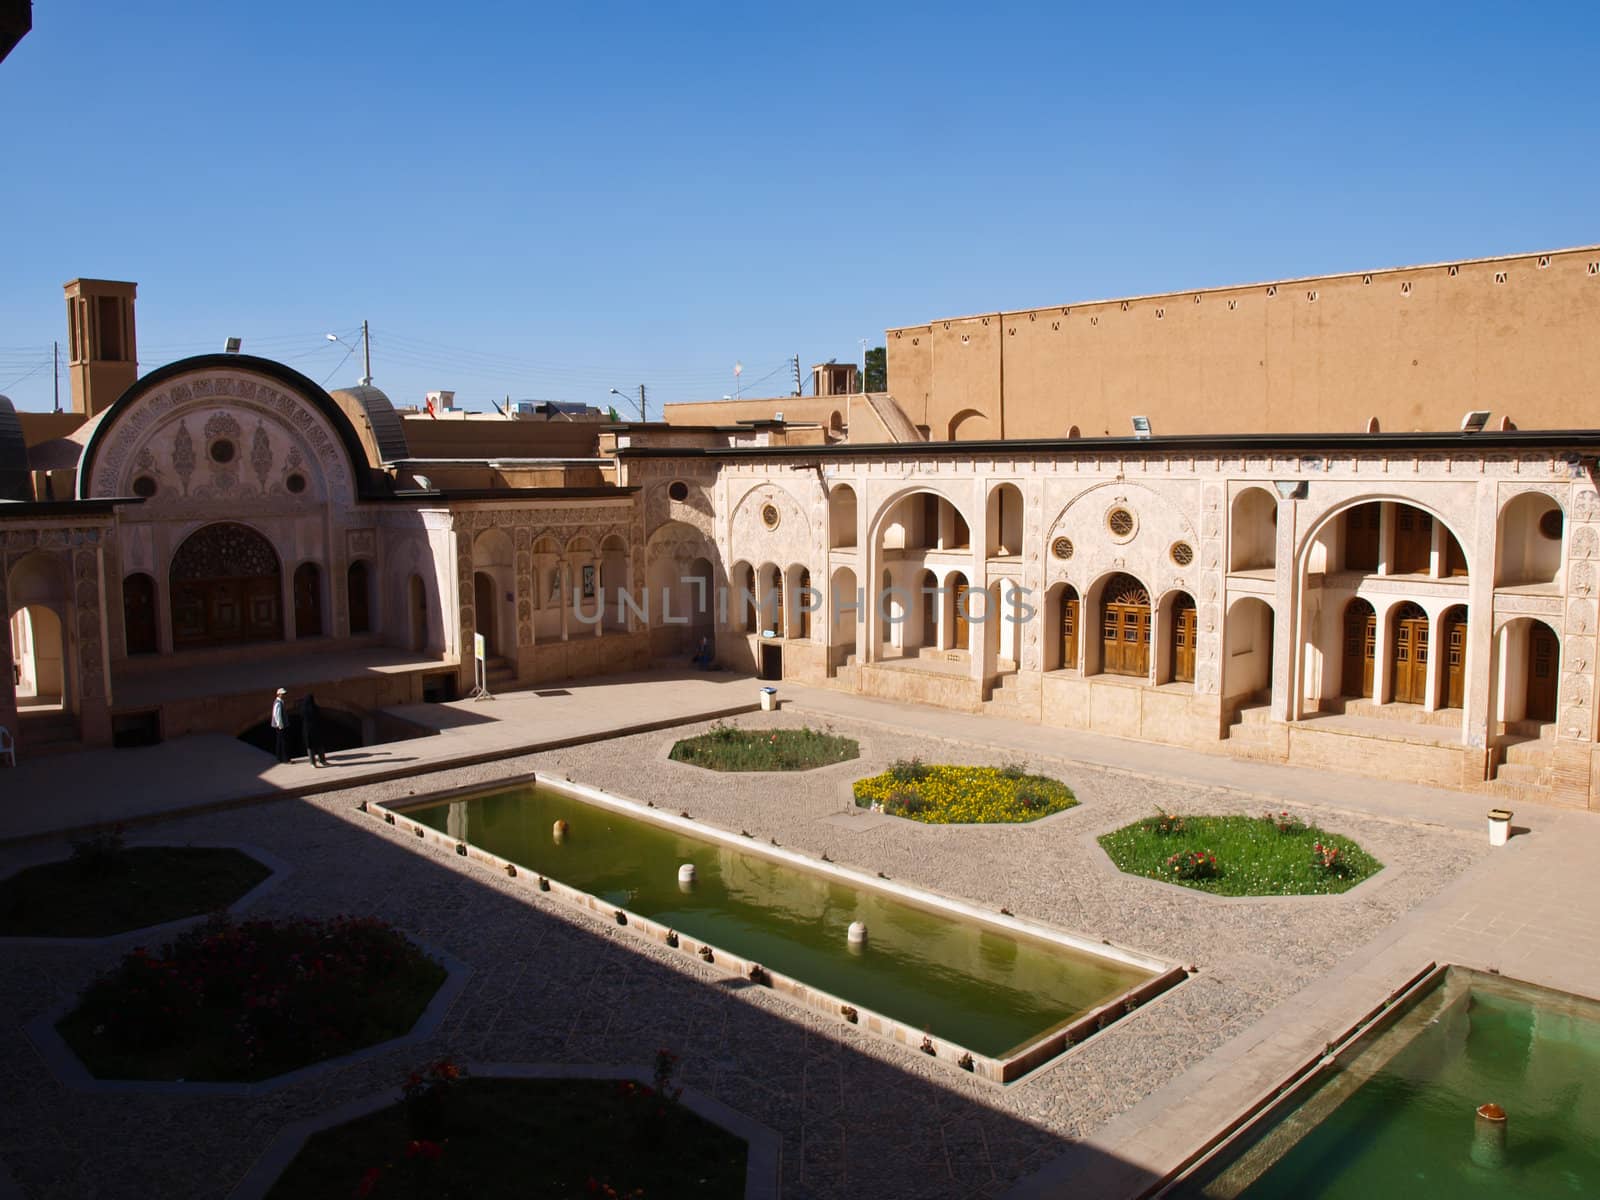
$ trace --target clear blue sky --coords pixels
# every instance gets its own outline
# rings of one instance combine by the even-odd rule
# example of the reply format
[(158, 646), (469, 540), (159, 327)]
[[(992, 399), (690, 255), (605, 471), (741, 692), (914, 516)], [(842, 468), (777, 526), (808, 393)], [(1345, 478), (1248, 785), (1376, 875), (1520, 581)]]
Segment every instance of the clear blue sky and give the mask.
[(137, 280), (141, 369), (220, 346), (229, 334), (336, 387), (360, 374), (323, 335), (373, 323), (374, 379), (400, 404), (442, 386), (476, 408), (504, 396), (606, 403), (609, 388), (647, 383), (652, 404), (732, 393), (738, 359), (748, 395), (786, 391), (784, 360), (860, 359), (860, 339), (935, 316), (1599, 242), (1600, 6), (1585, 4), (1318, 5), (772, 5), (441, 3), (124, 3), (42, 0), (33, 31), (0, 66), (0, 229), (0, 389), (24, 408), (50, 408), (49, 342), (65, 336), (60, 284), (77, 275)]

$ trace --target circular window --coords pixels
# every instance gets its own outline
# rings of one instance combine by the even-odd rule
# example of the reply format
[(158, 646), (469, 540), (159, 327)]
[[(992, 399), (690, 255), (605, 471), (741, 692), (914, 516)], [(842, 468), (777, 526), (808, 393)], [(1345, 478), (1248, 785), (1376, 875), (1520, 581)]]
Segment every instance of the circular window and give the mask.
[(132, 484), (133, 493), (137, 496), (143, 498), (149, 498), (154, 496), (158, 490), (158, 486), (154, 478), (148, 475), (141, 475), (134, 480)]
[(1064, 536), (1055, 538), (1052, 543), (1052, 554), (1059, 559), (1070, 559), (1074, 552), (1074, 546), (1070, 539)]
[(1558, 508), (1547, 511), (1540, 517), (1538, 527), (1540, 532), (1546, 539), (1558, 540), (1562, 537), (1564, 520), (1562, 511)]
[(285, 487), (290, 493), (299, 494), (306, 490), (307, 482), (304, 475), (297, 472), (289, 474), (285, 480)]
[(232, 462), (235, 457), (236, 449), (233, 442), (227, 439), (220, 439), (210, 444), (209, 455), (214, 462), (224, 464)]
[(775, 505), (769, 503), (762, 506), (760, 512), (762, 521), (766, 528), (770, 530), (778, 527), (780, 520), (780, 514)]
[(1194, 552), (1192, 546), (1187, 541), (1178, 541), (1171, 546), (1170, 555), (1173, 562), (1180, 567), (1185, 567), (1191, 564), (1194, 558)]
[(682, 481), (675, 481), (669, 485), (668, 492), (670, 499), (674, 501), (683, 501), (687, 499), (688, 493), (688, 487), (686, 483)]
[(1137, 527), (1137, 522), (1131, 511), (1126, 508), (1118, 506), (1111, 509), (1106, 516), (1106, 523), (1109, 530), (1115, 538), (1125, 541), (1132, 537)]

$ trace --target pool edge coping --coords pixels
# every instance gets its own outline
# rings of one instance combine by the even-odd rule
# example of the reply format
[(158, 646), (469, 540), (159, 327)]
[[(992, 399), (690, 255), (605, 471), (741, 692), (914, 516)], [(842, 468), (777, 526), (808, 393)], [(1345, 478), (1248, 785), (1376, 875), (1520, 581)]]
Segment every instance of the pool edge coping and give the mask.
[[(802, 1008), (853, 1025), (871, 1035), (953, 1066), (975, 1077), (1000, 1086), (1018, 1082), (1114, 1026), (1118, 1020), (1186, 982), (1191, 973), (1176, 962), (1011, 915), (984, 910), (967, 901), (865, 873), (742, 836), (575, 782), (532, 771), (493, 782), (464, 785), (424, 796), (360, 805), (360, 810), (373, 819), (475, 861), (563, 903), (624, 926), (658, 944), (762, 986)], [(525, 785), (543, 786), (702, 841), (718, 843), (947, 915), (960, 917), (997, 930), (1148, 972), (1150, 976), (1000, 1057), (984, 1055), (849, 1001), (710, 943), (683, 935), (665, 925), (531, 870), (407, 817), (404, 811)]]

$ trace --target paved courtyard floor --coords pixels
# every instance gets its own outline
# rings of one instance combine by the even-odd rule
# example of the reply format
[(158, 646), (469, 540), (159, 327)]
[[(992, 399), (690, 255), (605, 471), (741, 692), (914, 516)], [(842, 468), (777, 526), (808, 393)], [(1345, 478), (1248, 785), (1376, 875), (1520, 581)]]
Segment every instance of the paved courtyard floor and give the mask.
[[(444, 1055), (483, 1061), (637, 1063), (666, 1046), (682, 1055), (685, 1080), (777, 1131), (783, 1139), (782, 1193), (788, 1197), (1129, 1196), (1429, 961), (1455, 961), (1600, 996), (1599, 820), (1554, 808), (1517, 813), (1518, 836), (1502, 850), (1486, 846), (1482, 798), (1302, 771), (786, 686), (784, 711), (736, 717), (748, 727), (827, 725), (861, 742), (860, 760), (793, 776), (712, 775), (665, 758), (673, 740), (709, 726), (705, 721), (275, 801), (174, 817), (136, 830), (146, 841), (253, 844), (294, 867), (255, 911), (269, 915), (367, 913), (388, 919), (471, 965), (467, 987), (430, 1043), (341, 1068), (258, 1099), (221, 1101), (73, 1092), (53, 1081), (20, 1025), (72, 997), (118, 958), (119, 948), (10, 944), (0, 986), (0, 1155), (25, 1195), (44, 1197), (225, 1196), (284, 1124), (395, 1083), (417, 1062)], [(356, 810), (357, 803), (483, 782), (531, 769), (564, 775), (721, 826), (1094, 937), (1102, 937), (1198, 968), (1192, 979), (1020, 1082), (1002, 1089), (867, 1035), (528, 891), (440, 848), (403, 836)], [(1259, 813), (1270, 803), (1356, 839), (1387, 865), (1377, 877), (1342, 897), (1224, 900), (1114, 872), (1093, 837), (1153, 811)], [(946, 828), (856, 813), (848, 799), (849, 782), (914, 753), (929, 762), (997, 763), (1021, 757), (1076, 789), (1081, 806), (1030, 826)], [(0, 872), (64, 854), (62, 842), (41, 838), (0, 847)], [(583, 698), (603, 715), (619, 712), (613, 696), (598, 684)]]

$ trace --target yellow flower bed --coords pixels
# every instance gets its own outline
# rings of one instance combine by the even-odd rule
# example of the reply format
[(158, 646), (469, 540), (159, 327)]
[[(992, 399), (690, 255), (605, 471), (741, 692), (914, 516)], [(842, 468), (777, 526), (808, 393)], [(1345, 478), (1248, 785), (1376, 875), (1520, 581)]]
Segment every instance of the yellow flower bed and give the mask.
[(924, 765), (915, 761), (895, 763), (890, 770), (854, 783), (855, 803), (861, 807), (879, 806), (887, 813), (929, 823), (1025, 823), (1067, 809), (1078, 803), (1069, 787), (1056, 780), (1026, 773), (1019, 767), (1000, 768), (956, 765)]

